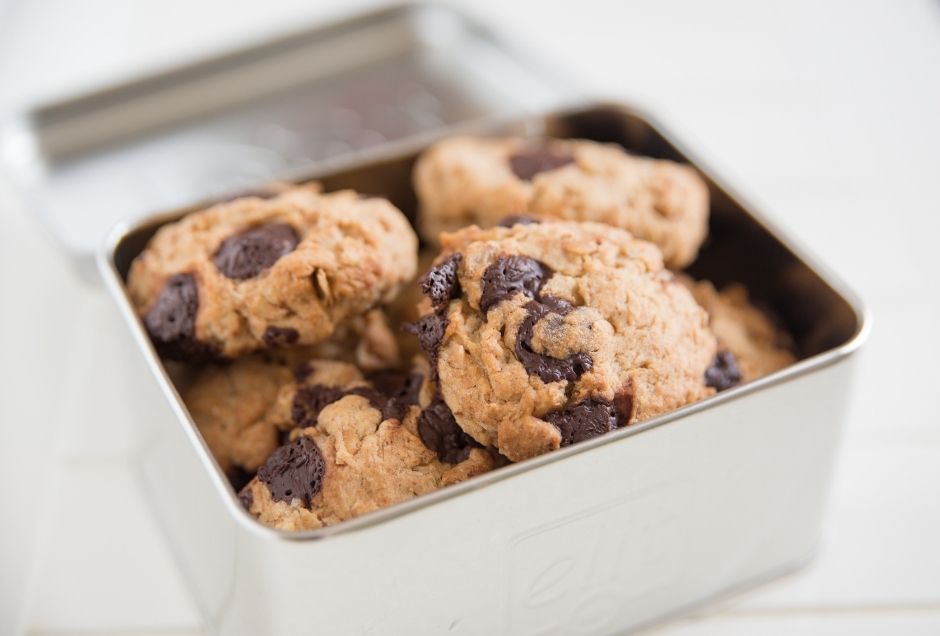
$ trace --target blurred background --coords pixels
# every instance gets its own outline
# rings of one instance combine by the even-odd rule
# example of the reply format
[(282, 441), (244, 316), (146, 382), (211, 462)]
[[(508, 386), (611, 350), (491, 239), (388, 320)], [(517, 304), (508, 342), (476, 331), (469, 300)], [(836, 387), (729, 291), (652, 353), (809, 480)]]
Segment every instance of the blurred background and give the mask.
[[(547, 78), (538, 89), (493, 80), (492, 103), (525, 107), (539, 89), (574, 100), (584, 96), (626, 99), (652, 111), (722, 175), (857, 290), (874, 312), (875, 325), (856, 383), (821, 553), (803, 572), (661, 627), (657, 634), (940, 634), (940, 421), (935, 404), (940, 387), (940, 307), (936, 247), (940, 226), (940, 4), (934, 0), (750, 3), (743, 0), (561, 3), (478, 0), (454, 3), (544, 64)], [(0, 177), (0, 485), (0, 634), (199, 634), (199, 618), (130, 471), (134, 421), (160, 412), (160, 399), (129, 401), (130, 385), (149, 382), (122, 323), (93, 270), (57, 233), (63, 227), (81, 245), (101, 243), (104, 234), (79, 213), (40, 217), (34, 201)], [(352, 1), (90, 0), (0, 0), (0, 123), (17, 122), (16, 114), (34, 106), (297, 30), (381, 3)], [(29, 154), (13, 137), (2, 150), (16, 162)], [(73, 191), (65, 187), (53, 203), (65, 210)], [(366, 134), (361, 147), (383, 142)]]

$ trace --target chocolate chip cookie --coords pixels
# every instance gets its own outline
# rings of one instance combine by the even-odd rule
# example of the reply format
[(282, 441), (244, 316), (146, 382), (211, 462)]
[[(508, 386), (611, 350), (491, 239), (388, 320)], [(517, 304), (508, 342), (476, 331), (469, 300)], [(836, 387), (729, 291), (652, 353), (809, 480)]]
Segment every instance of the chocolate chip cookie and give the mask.
[(462, 430), (481, 444), (494, 448), (515, 462), (658, 415), (714, 393), (705, 377), (717, 362), (717, 341), (708, 326), (708, 316), (663, 264), (659, 250), (650, 243), (633, 238), (628, 232), (597, 223), (556, 222), (481, 229), (473, 226), (442, 237), (443, 253), (421, 282), (426, 296), (423, 316), (412, 326), (439, 379), (441, 395)]
[(729, 284), (718, 291), (710, 281), (695, 281), (683, 275), (682, 281), (691, 291), (696, 300), (709, 314), (710, 325), (717, 338), (722, 349), (734, 355), (740, 381), (753, 380), (788, 366), (797, 360), (794, 355), (795, 346), (791, 337), (786, 331), (776, 326), (769, 316), (751, 303), (746, 287), (739, 284)]
[(364, 377), (353, 365), (316, 359), (298, 370), (298, 381), (281, 394), (280, 414), (289, 416), (282, 426), (294, 426), (286, 442), (271, 454), (239, 496), (249, 512), (270, 527), (291, 530), (313, 529), (336, 523), (443, 487), (489, 470), (494, 464), (493, 456), (466, 437), (436, 396), (424, 362), (406, 372), (383, 372)]
[(176, 359), (230, 358), (256, 350), (309, 345), (328, 339), (343, 322), (389, 300), (415, 275), (417, 239), (403, 214), (385, 199), (361, 197), (350, 191), (321, 195), (312, 187), (298, 187), (269, 198), (250, 196), (219, 204), (161, 228), (130, 268), (128, 292), (161, 356)]
[(654, 242), (662, 251), (667, 264), (678, 269), (693, 261), (707, 232), (709, 198), (706, 183), (693, 168), (674, 162), (630, 155), (617, 145), (588, 141), (509, 138), (495, 139), (456, 137), (439, 142), (423, 154), (414, 169), (414, 183), (420, 204), (420, 229), (425, 239), (435, 243), (439, 233), (474, 224), (488, 228), (508, 217), (602, 222), (628, 230), (639, 238)]
[(206, 366), (196, 377), (192, 384), (182, 392), (183, 401), (210, 450), (224, 472), (236, 482), (243, 473), (253, 474), (278, 446), (278, 427), (273, 409), (282, 388), (291, 382), (293, 377), (289, 366), (255, 355), (244, 357), (231, 364)]

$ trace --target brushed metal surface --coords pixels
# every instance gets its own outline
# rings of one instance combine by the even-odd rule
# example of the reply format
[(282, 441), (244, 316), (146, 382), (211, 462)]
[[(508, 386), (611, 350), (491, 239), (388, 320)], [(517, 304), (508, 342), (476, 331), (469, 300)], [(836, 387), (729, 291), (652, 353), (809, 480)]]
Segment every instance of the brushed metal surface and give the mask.
[[(854, 295), (740, 200), (646, 116), (619, 104), (596, 104), (514, 121), (459, 127), (463, 131), (574, 136), (619, 143), (641, 154), (691, 161), (707, 176), (712, 194), (711, 237), (692, 271), (720, 282), (740, 279), (787, 324), (798, 342), (801, 360), (792, 367), (665, 415), (328, 528), (295, 534), (262, 527), (247, 515), (202, 441), (125, 295), (123, 281), (130, 263), (158, 227), (192, 209), (177, 210), (116, 231), (98, 262), (179, 424), (167, 421), (149, 434), (138, 463), (145, 484), (203, 609), (208, 628), (219, 634), (288, 634), (321, 628), (325, 633), (406, 633), (607, 634), (631, 629), (806, 562), (815, 548), (856, 353), (870, 329), (866, 311)], [(408, 174), (425, 140), (387, 145), (370, 160), (347, 160), (309, 174), (330, 189), (351, 187), (388, 197), (414, 218), (414, 198)]]

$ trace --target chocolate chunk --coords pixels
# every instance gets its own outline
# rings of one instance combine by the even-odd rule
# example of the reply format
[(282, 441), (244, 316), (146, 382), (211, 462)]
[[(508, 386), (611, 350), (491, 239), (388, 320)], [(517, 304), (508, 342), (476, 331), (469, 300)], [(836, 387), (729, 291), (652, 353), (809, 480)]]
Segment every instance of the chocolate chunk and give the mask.
[(418, 402), (409, 402), (403, 399), (392, 398), (387, 400), (381, 410), (383, 420), (394, 419), (399, 421), (403, 421), (408, 411), (409, 406)]
[(516, 339), (515, 352), (517, 358), (529, 374), (538, 376), (542, 381), (547, 383), (565, 380), (569, 382), (576, 380), (593, 367), (593, 361), (589, 353), (582, 352), (574, 353), (561, 359), (538, 353), (533, 350), (532, 345), (534, 326), (539, 320), (551, 314), (565, 316), (573, 310), (572, 305), (563, 299), (547, 296), (540, 301), (532, 300), (525, 307), (528, 313), (520, 325)]
[(599, 436), (617, 428), (618, 416), (615, 408), (609, 401), (589, 398), (582, 401), (544, 415), (542, 419), (554, 425), (561, 433), (561, 445), (565, 446)]
[(617, 416), (617, 421), (616, 426), (619, 428), (628, 425), (633, 416), (634, 400), (632, 383), (620, 392), (615, 395), (614, 400), (614, 406)]
[(347, 393), (338, 387), (317, 384), (309, 386), (303, 386), (297, 389), (292, 403), (291, 416), (293, 421), (297, 426), (304, 427), (315, 426), (320, 412), (324, 407), (344, 397)]
[(509, 157), (509, 166), (513, 173), (520, 179), (530, 181), (537, 174), (557, 169), (574, 162), (574, 158), (572, 156), (554, 151), (548, 147), (531, 148), (517, 153)]
[(246, 470), (240, 466), (233, 466), (228, 472), (228, 478), (234, 489), (237, 492), (249, 483), (254, 476), (254, 473)]
[(357, 395), (366, 398), (374, 408), (380, 411), (383, 420), (392, 419), (402, 420), (407, 412), (409, 406), (413, 402), (407, 402), (408, 397), (396, 398), (387, 396), (371, 387), (358, 387), (348, 391), (346, 395)]
[(417, 403), (423, 379), (423, 374), (414, 372), (410, 373), (398, 370), (385, 370), (368, 374), (367, 379), (372, 383), (376, 390), (386, 398), (385, 404), (382, 408), (383, 419), (394, 419), (403, 420), (410, 406)]
[(299, 332), (295, 329), (286, 327), (268, 326), (263, 335), (263, 340), (266, 346), (274, 348), (281, 347), (285, 347), (296, 344), (299, 338)]
[(438, 352), (449, 322), (444, 307), (442, 310), (423, 316), (414, 323), (405, 324), (402, 326), (403, 330), (417, 336), (419, 345), (429, 359), (433, 380), (437, 377), (436, 369)]
[(396, 369), (388, 369), (368, 373), (367, 378), (381, 394), (391, 397), (401, 397), (411, 399), (413, 404), (417, 399), (423, 377), (422, 373), (404, 371)]
[(516, 225), (540, 224), (539, 220), (531, 216), (522, 214), (524, 215), (510, 215), (503, 218), (497, 225), (501, 227), (511, 228)]
[(480, 301), (480, 308), (484, 313), (500, 302), (513, 296), (517, 293), (524, 293), (528, 298), (536, 299), (544, 282), (551, 274), (551, 270), (540, 262), (529, 257), (517, 255), (500, 257), (485, 269), (482, 278), (482, 291)]
[(293, 251), (299, 242), (299, 236), (292, 226), (282, 223), (269, 223), (245, 231), (225, 239), (213, 256), (213, 262), (222, 274), (231, 279), (242, 280), (253, 278), (271, 266), (283, 256)]
[(719, 392), (730, 388), (740, 383), (742, 376), (735, 357), (729, 350), (723, 350), (718, 352), (712, 364), (705, 372), (705, 382), (707, 386), (714, 388)]
[(303, 386), (296, 391), (292, 404), (291, 415), (293, 421), (297, 426), (304, 427), (316, 426), (319, 414), (327, 406), (349, 395), (356, 395), (366, 398), (376, 409), (383, 411), (386, 405), (387, 399), (373, 388), (365, 386), (346, 389), (318, 384)]
[(246, 484), (238, 493), (238, 498), (242, 504), (245, 509), (250, 511), (251, 507), (253, 503), (253, 496), (252, 492), (249, 487), (249, 484)]
[(425, 446), (436, 453), (441, 462), (453, 464), (459, 463), (468, 457), (472, 448), (480, 446), (460, 428), (455, 419), (452, 412), (439, 393), (422, 412), (418, 421), (418, 433)]
[(201, 360), (214, 358), (216, 353), (214, 348), (195, 339), (195, 326), (199, 303), (197, 282), (192, 274), (175, 274), (167, 280), (156, 301), (144, 319), (145, 326), (161, 356), (176, 360)]
[(306, 436), (300, 436), (296, 440), (278, 448), (258, 471), (258, 477), (267, 487), (271, 494), (273, 500), (290, 503), (295, 499), (299, 499), (309, 510), (312, 500), (321, 489), (325, 471), (325, 463), (321, 451), (313, 440)]
[(458, 298), (461, 292), (460, 284), (458, 279), (457, 270), (462, 258), (461, 253), (455, 253), (447, 259), (427, 272), (421, 281), (421, 287), (423, 292), (431, 301), (435, 308), (442, 306), (452, 299)]

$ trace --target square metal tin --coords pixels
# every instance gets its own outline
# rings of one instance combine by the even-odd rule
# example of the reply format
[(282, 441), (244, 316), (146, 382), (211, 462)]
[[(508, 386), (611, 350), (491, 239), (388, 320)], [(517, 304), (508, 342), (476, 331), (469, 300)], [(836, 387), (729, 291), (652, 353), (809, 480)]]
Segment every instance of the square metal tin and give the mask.
[[(866, 311), (853, 294), (731, 192), (648, 117), (622, 104), (586, 104), (540, 116), (452, 127), (433, 136), (462, 132), (577, 137), (617, 143), (639, 154), (690, 162), (708, 179), (712, 200), (710, 237), (689, 273), (721, 283), (741, 280), (786, 323), (798, 343), (801, 361), (776, 373), (650, 420), (328, 528), (292, 534), (263, 527), (246, 514), (206, 447), (125, 294), (124, 281), (130, 264), (159, 226), (207, 203), (179, 209), (115, 230), (98, 264), (179, 424), (164, 420), (150, 432), (136, 464), (212, 632), (221, 634), (300, 633), (608, 634), (626, 631), (799, 566), (812, 555), (817, 540), (855, 356), (870, 327)], [(430, 138), (387, 144), (367, 157), (350, 158), (304, 175), (331, 190), (348, 187), (388, 197), (413, 219), (416, 204), (409, 174), (415, 159)]]

